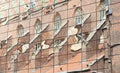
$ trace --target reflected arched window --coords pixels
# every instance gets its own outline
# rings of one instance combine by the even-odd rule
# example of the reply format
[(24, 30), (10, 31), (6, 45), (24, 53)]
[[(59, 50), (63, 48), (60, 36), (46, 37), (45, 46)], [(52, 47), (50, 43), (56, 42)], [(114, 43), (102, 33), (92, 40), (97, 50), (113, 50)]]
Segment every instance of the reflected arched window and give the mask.
[(104, 34), (102, 32), (102, 35), (100, 37), (100, 43), (104, 43), (105, 39), (104, 41)]
[(34, 0), (30, 0), (31, 3), (30, 4), (31, 8), (34, 8), (36, 4), (36, 1)]
[(24, 29), (22, 25), (19, 25), (18, 28), (18, 33), (19, 37), (23, 36), (24, 34)]
[(55, 17), (55, 28), (54, 28), (56, 32), (59, 28), (60, 30), (61, 22), (61, 18), (60, 14), (57, 13)]
[(101, 0), (100, 7), (100, 21), (103, 21), (105, 19), (106, 15), (106, 8), (105, 3), (106, 5), (105, 0)]
[(104, 2), (104, 3), (107, 7), (110, 3), (110, 0), (100, 0), (100, 3)]
[(76, 26), (78, 24), (82, 24), (83, 15), (82, 14), (82, 9), (78, 8), (75, 13), (75, 20)]
[(39, 34), (41, 30), (42, 26), (42, 24), (40, 20), (38, 19), (37, 18), (36, 25), (36, 34)]

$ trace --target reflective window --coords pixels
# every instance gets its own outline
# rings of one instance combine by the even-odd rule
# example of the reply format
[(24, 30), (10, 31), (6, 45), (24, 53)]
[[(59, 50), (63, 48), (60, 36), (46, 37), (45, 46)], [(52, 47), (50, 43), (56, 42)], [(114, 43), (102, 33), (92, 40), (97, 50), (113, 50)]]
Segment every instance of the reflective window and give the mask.
[(23, 36), (24, 34), (24, 29), (22, 25), (19, 25), (18, 28), (18, 33), (19, 37)]
[(61, 17), (58, 13), (55, 17), (55, 30), (56, 32), (59, 28), (60, 30), (61, 22)]
[(82, 18), (83, 20), (82, 11), (81, 9), (77, 9), (76, 13), (75, 14), (75, 20), (76, 26), (78, 24), (82, 24)]
[(36, 25), (36, 34), (39, 34), (41, 30), (41, 26), (42, 28), (41, 24), (42, 25), (40, 21), (41, 20), (37, 20)]

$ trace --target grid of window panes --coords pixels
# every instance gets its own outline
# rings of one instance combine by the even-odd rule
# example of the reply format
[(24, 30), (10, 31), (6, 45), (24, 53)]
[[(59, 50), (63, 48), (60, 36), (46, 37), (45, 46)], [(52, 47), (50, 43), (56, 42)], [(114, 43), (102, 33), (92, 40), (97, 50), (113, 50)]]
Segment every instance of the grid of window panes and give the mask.
[[(118, 43), (120, 38), (118, 37), (120, 33), (119, 27), (119, 14), (117, 15), (118, 12), (120, 12), (120, 9), (116, 9), (116, 7), (119, 8), (120, 4), (119, 5), (120, 0), (112, 0), (114, 1), (108, 0), (0, 0), (0, 73), (117, 73), (116, 69), (118, 69), (120, 65), (114, 64), (119, 61), (120, 61), (120, 59), (116, 58), (119, 57), (119, 51), (115, 49), (119, 49), (120, 47), (119, 46), (115, 47), (114, 51), (113, 47), (120, 44)], [(114, 10), (116, 14), (112, 14)], [(116, 57), (116, 52), (118, 56)]]

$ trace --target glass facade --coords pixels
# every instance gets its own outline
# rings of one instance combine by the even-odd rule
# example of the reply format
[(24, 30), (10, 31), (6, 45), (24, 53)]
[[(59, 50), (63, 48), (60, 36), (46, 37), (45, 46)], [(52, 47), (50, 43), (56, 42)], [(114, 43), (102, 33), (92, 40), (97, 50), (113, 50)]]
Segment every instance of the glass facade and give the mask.
[(0, 0), (0, 73), (118, 73), (120, 72), (119, 68), (120, 66), (119, 62), (120, 52), (120, 27), (119, 22), (120, 8), (119, 10), (120, 5), (120, 1), (118, 0)]

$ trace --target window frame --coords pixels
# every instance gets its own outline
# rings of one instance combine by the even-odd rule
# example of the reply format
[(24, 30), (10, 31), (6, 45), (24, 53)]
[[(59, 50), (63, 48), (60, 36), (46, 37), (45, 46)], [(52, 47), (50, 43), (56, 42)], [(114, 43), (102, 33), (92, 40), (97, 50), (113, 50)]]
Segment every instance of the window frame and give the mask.
[(24, 27), (21, 25), (19, 25), (18, 28), (18, 36), (21, 37), (24, 35)]
[(62, 23), (62, 20), (60, 14), (56, 14), (58, 15), (55, 15), (54, 24), (54, 29), (55, 31), (59, 30)]
[(42, 22), (38, 19), (37, 19), (35, 27), (35, 33), (38, 34), (41, 32), (42, 28)]
[(81, 8), (78, 8), (75, 12), (75, 24), (77, 25), (82, 24), (83, 16), (83, 12)]
[(104, 32), (102, 32), (102, 34), (100, 36), (100, 44), (103, 44), (105, 41)]
[(102, 2), (101, 1), (100, 8), (100, 21), (102, 21), (106, 19), (106, 7), (105, 0)]

